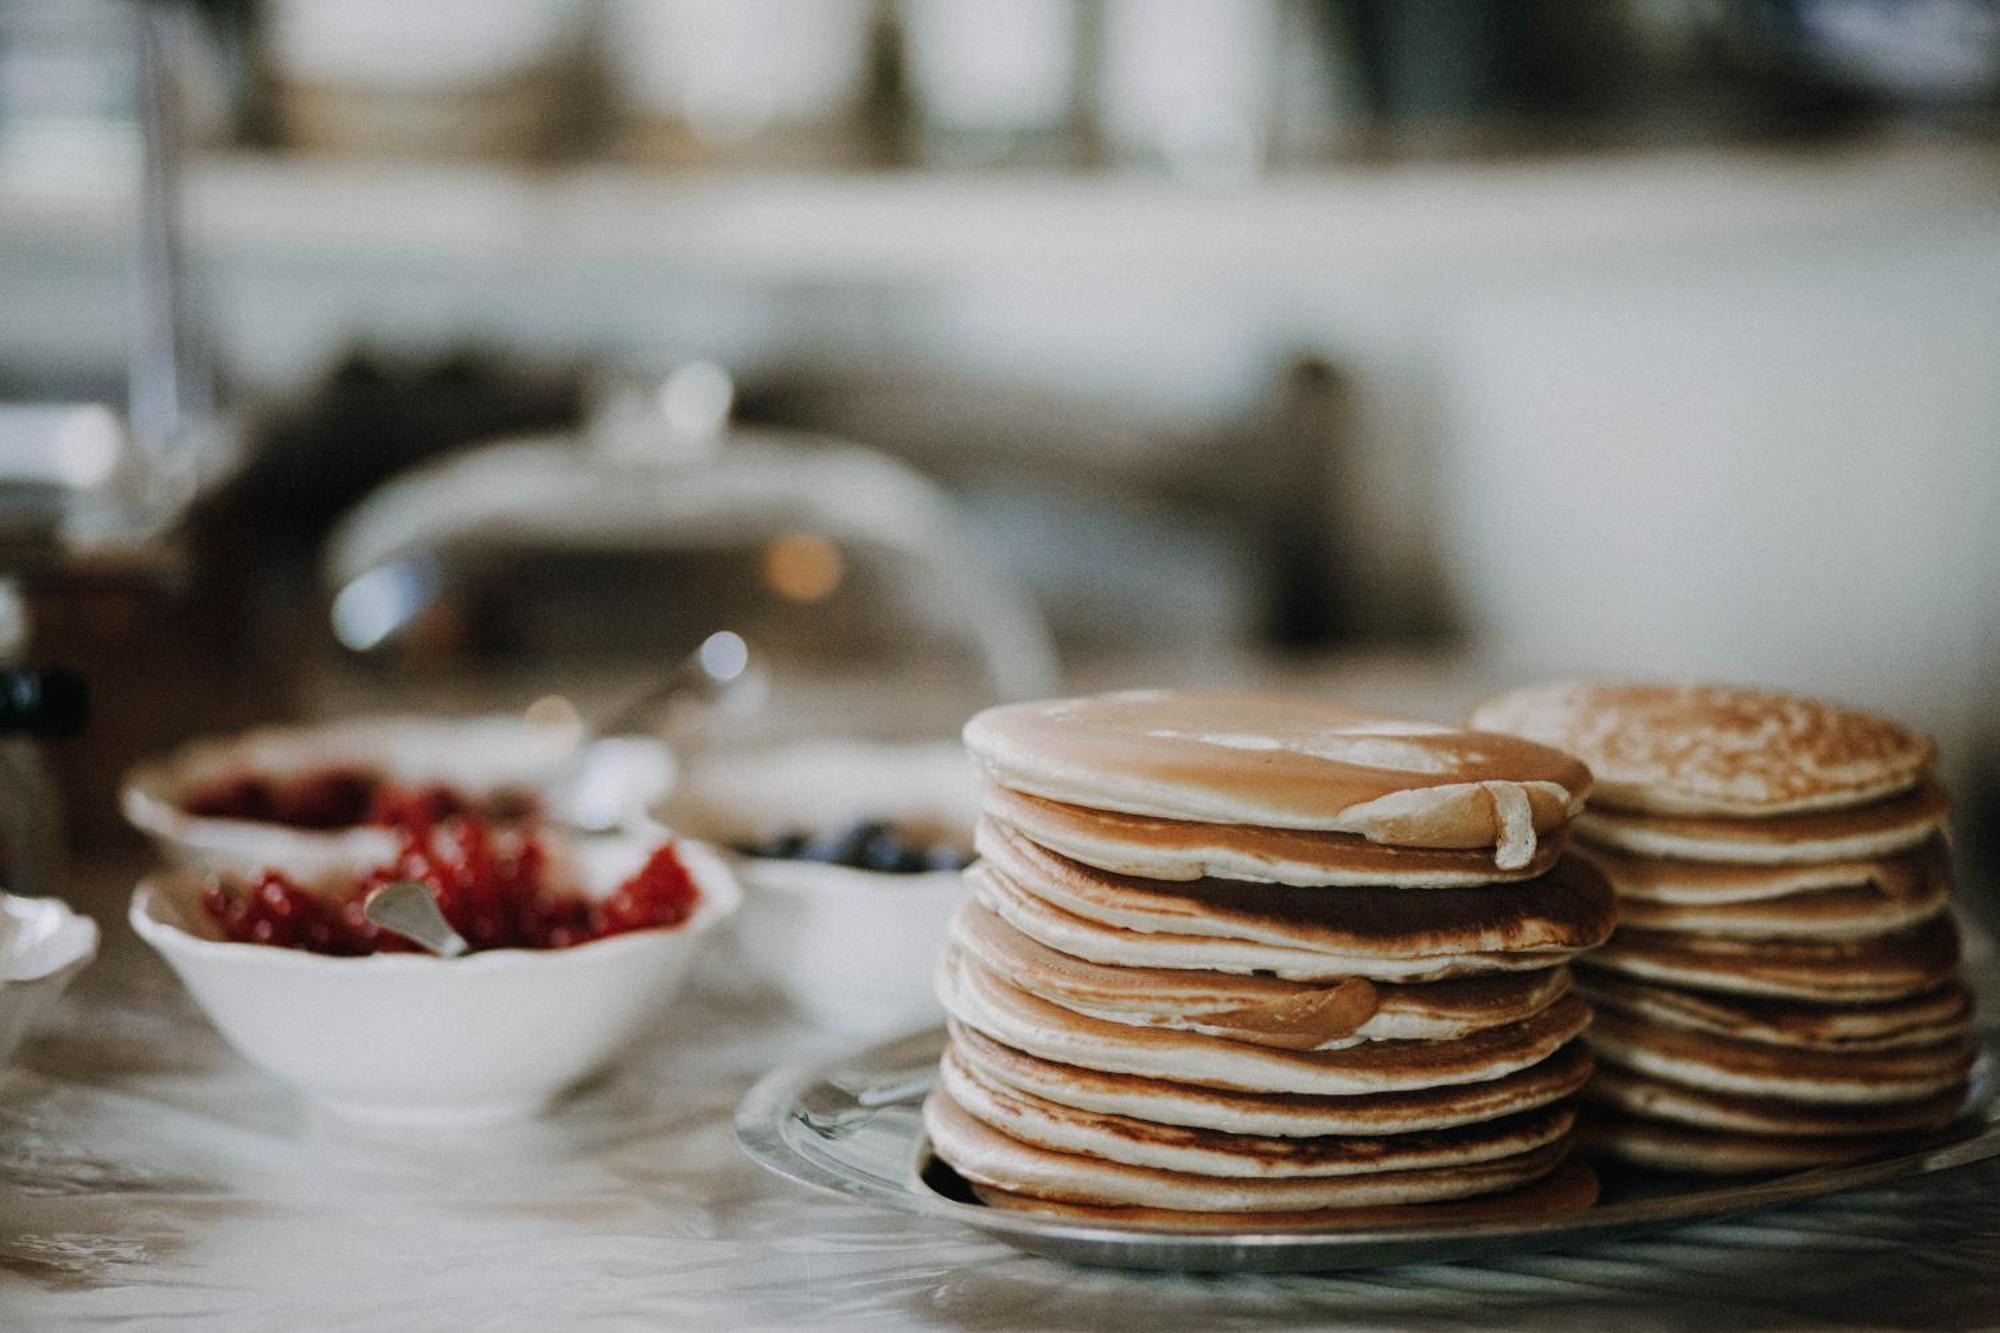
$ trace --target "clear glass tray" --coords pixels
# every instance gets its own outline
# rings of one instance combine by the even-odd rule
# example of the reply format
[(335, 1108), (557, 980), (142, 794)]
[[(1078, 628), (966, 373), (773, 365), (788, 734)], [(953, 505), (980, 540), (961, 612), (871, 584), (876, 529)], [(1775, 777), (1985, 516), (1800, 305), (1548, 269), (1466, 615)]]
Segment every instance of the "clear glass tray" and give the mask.
[(1186, 1233), (1165, 1228), (1084, 1224), (988, 1208), (970, 1200), (955, 1176), (932, 1156), (918, 1116), (920, 1103), (933, 1086), (945, 1032), (939, 1028), (867, 1048), (847, 1057), (777, 1070), (750, 1089), (736, 1111), (738, 1142), (757, 1163), (792, 1180), (911, 1213), (957, 1221), (1030, 1251), (1082, 1263), (1186, 1271), (1328, 1271), (1557, 1248), (1948, 1170), (2000, 1155), (2000, 1121), (1991, 1094), (1995, 1061), (1990, 1033), (1976, 1070), (1967, 1113), (1955, 1127), (1887, 1157), (1743, 1182), (1606, 1173), (1601, 1201), (1588, 1210), (1556, 1217), (1334, 1232)]

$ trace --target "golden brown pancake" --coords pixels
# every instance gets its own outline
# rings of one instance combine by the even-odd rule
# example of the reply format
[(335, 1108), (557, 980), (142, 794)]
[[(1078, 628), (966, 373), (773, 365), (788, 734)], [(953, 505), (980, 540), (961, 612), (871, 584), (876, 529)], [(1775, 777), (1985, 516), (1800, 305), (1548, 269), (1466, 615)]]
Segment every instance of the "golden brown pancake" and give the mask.
[(1898, 900), (1926, 898), (1940, 887), (1948, 892), (1952, 880), (1948, 842), (1941, 836), (1934, 836), (1916, 848), (1892, 855), (1821, 863), (1764, 865), (1722, 862), (1687, 861), (1624, 853), (1597, 846), (1580, 847), (1579, 854), (1589, 858), (1612, 884), (1620, 899), (1622, 922), (1633, 903), (1688, 908), (1758, 902), (1821, 890), (1867, 888), (1886, 898)]
[(965, 876), (978, 901), (1000, 915), (1019, 932), (1059, 952), (1107, 965), (1267, 975), (1294, 981), (1325, 984), (1359, 978), (1395, 982), (1427, 982), (1498, 971), (1545, 970), (1562, 964), (1572, 953), (1526, 954), (1464, 953), (1425, 957), (1399, 957), (1341, 953), (1244, 940), (1106, 925), (1064, 910), (1016, 885), (983, 860), (968, 868)]
[(1069, 1222), (1186, 1231), (1366, 1231), (1444, 1227), (1540, 1218), (1580, 1211), (1595, 1203), (1599, 1194), (1596, 1174), (1585, 1162), (1572, 1158), (1542, 1180), (1517, 1190), (1446, 1203), (1283, 1213), (1202, 1213), (1130, 1206), (1092, 1206), (1057, 1202), (974, 1185), (974, 1196), (989, 1206), (1051, 1217)]
[(1520, 1188), (1551, 1173), (1567, 1155), (1571, 1142), (1565, 1139), (1504, 1158), (1449, 1166), (1329, 1177), (1252, 1178), (1222, 1177), (1144, 1167), (1073, 1153), (1052, 1152), (1014, 1138), (975, 1118), (940, 1088), (925, 1101), (922, 1117), (933, 1151), (964, 1178), (975, 1185), (1062, 1202), (1099, 1206), (1134, 1206), (1204, 1212), (1270, 1212), (1439, 1202)]
[(1915, 786), (1928, 775), (1936, 757), (1931, 740), (1885, 719), (1796, 694), (1710, 685), (1622, 684), (1562, 684), (1517, 691), (1476, 709), (1472, 725), (1527, 737), (1568, 751), (1589, 766), (1597, 780), (1597, 807), (1665, 814), (1760, 817), (1847, 808), (1881, 800)]
[(1905, 998), (1937, 989), (1955, 977), (1959, 953), (1958, 933), (1951, 917), (1944, 913), (1906, 931), (1860, 940), (1806, 941), (1745, 941), (1625, 928), (1583, 961), (1588, 967), (1646, 981), (1735, 994), (1841, 1002), (1887, 1001)]
[(1723, 1176), (1795, 1171), (1861, 1160), (1892, 1150), (1910, 1141), (1907, 1136), (1863, 1137), (1810, 1137), (1744, 1134), (1709, 1130), (1601, 1111), (1584, 1122), (1580, 1132), (1583, 1148), (1591, 1155), (1662, 1171)]
[(1594, 1066), (1583, 1041), (1570, 1041), (1545, 1060), (1494, 1080), (1402, 1092), (1339, 1096), (1231, 1092), (1162, 1079), (1103, 1072), (1043, 1059), (1002, 1044), (954, 1021), (949, 1025), (952, 1043), (960, 1058), (995, 1083), (1079, 1109), (1226, 1132), (1273, 1136), (1378, 1135), (1445, 1129), (1543, 1107), (1579, 1091)]
[(1579, 858), (1565, 858), (1546, 876), (1526, 883), (1414, 892), (1360, 886), (1321, 893), (1270, 884), (1211, 879), (1180, 883), (1139, 879), (1090, 868), (1039, 847), (1014, 831), (986, 818), (977, 831), (976, 844), (989, 869), (1013, 885), (1078, 916), (1123, 929), (1239, 939), (1349, 955), (1419, 958), (1472, 953), (1570, 953), (1602, 943), (1614, 925), (1615, 897), (1602, 876)]
[(1963, 1083), (1977, 1051), (1968, 1031), (1929, 1046), (1867, 1052), (1829, 1052), (1770, 1046), (1636, 1020), (1613, 1009), (1597, 1014), (1588, 1038), (1600, 1062), (1697, 1089), (1750, 1096), (1847, 1105), (1904, 1102), (1932, 1096)]
[(1589, 1103), (1631, 1116), (1732, 1133), (1805, 1136), (1870, 1137), (1942, 1129), (1964, 1112), (1969, 1089), (1962, 1083), (1914, 1101), (1869, 1105), (1809, 1104), (1779, 1097), (1761, 1097), (1720, 1093), (1690, 1088), (1606, 1064), (1599, 1066), (1584, 1094)]
[(1758, 819), (1637, 814), (1594, 808), (1579, 818), (1574, 828), (1579, 841), (1636, 856), (1755, 865), (1812, 865), (1891, 856), (1919, 847), (1946, 830), (1951, 804), (1942, 786), (1928, 782), (1908, 792), (1859, 808)]
[(941, 1062), (939, 1087), (963, 1110), (995, 1129), (1032, 1146), (1155, 1169), (1246, 1179), (1318, 1178), (1465, 1165), (1504, 1158), (1551, 1144), (1568, 1135), (1575, 1121), (1575, 1104), (1567, 1102), (1451, 1129), (1380, 1136), (1264, 1136), (1218, 1132), (1082, 1110), (1027, 1094), (985, 1077), (948, 1047)]
[(1030, 994), (1076, 1012), (1111, 1021), (1205, 1033), (1247, 1043), (1296, 1050), (1327, 1049), (1376, 1039), (1448, 1039), (1522, 1020), (1546, 1009), (1570, 989), (1567, 968), (1500, 974), (1418, 985), (1375, 983), (1352, 977), (1329, 983), (1299, 983), (1272, 977), (1191, 970), (1106, 966), (1059, 953), (1022, 934), (976, 900), (962, 906), (951, 927), (950, 940)]
[(1746, 940), (1851, 939), (1872, 937), (1912, 927), (1948, 909), (1949, 891), (1940, 883), (1928, 898), (1890, 899), (1871, 889), (1821, 890), (1774, 900), (1700, 907), (1629, 902), (1620, 908), (1620, 920), (1630, 928), (1662, 932), (1690, 933)]
[(1296, 1050), (1331, 1048), (1367, 1039), (1381, 1005), (1376, 984), (1353, 977), (1322, 983), (1293, 982), (1274, 977), (1206, 971), (1113, 966), (1090, 962), (1053, 950), (1022, 934), (980, 901), (963, 904), (951, 925), (950, 940), (1037, 998), (1088, 1016), (1143, 1026), (1200, 1032), (1253, 1044)]
[(1164, 819), (1355, 834), (1386, 845), (1456, 849), (1493, 848), (1500, 869), (1529, 863), (1540, 835), (1555, 831), (1572, 818), (1589, 792), (1590, 773), (1567, 755), (1517, 738), (1478, 734), (1371, 714), (1312, 699), (1213, 692), (1132, 691), (987, 709), (967, 723), (963, 738), (977, 765), (997, 785), (1067, 804)]
[(1833, 1005), (1818, 1001), (1717, 995), (1637, 982), (1593, 968), (1581, 976), (1578, 988), (1597, 1014), (1614, 1010), (1637, 1020), (1764, 1044), (1827, 1051), (1870, 1051), (1932, 1045), (1968, 1030), (1973, 997), (1955, 980), (1934, 991), (1904, 999), (1873, 1003)]
[(1033, 997), (955, 947), (949, 949), (938, 974), (939, 999), (951, 1018), (1004, 1044), (1057, 1063), (1246, 1092), (1289, 1092), (1330, 1096), (1402, 1091), (1498, 1078), (1543, 1061), (1585, 1028), (1590, 1014), (1583, 1002), (1569, 995), (1528, 1020), (1449, 1041), (1375, 1041), (1332, 1051), (1286, 1051), (1173, 1030), (1144, 1028), (1086, 1017)]
[(1353, 834), (1195, 822), (1088, 809), (989, 785), (981, 796), (985, 813), (1038, 845), (1083, 864), (1114, 873), (1158, 880), (1240, 879), (1307, 887), (1367, 885), (1404, 888), (1467, 887), (1539, 877), (1553, 866), (1568, 843), (1561, 829), (1542, 834), (1530, 861), (1516, 869), (1500, 870), (1489, 852), (1383, 846)]
[(1619, 899), (1618, 924), (1637, 931), (1672, 931), (1737, 939), (1855, 939), (1904, 931), (1947, 910), (1952, 900), (1952, 877), (1940, 854), (1933, 875), (1916, 875), (1885, 890), (1871, 883), (1855, 889), (1808, 889), (1773, 899), (1743, 899), (1721, 903), (1653, 903), (1644, 899)]

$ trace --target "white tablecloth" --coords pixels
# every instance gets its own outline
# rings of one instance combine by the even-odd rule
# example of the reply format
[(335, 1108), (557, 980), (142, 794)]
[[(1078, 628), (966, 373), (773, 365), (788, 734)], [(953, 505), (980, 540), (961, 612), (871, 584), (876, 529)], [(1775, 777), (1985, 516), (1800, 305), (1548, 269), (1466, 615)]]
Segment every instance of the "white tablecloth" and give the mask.
[(835, 1047), (772, 1004), (690, 995), (662, 1034), (616, 1077), (571, 1099), (549, 1120), (513, 1131), (398, 1143), (312, 1122), (287, 1091), (246, 1067), (214, 1035), (170, 974), (124, 927), (119, 876), (104, 875), (87, 905), (107, 928), (104, 954), (0, 1083), (0, 1330), (67, 1330), (139, 1317), (152, 1327), (233, 1330), (544, 1328), (1222, 1330), (1292, 1327), (1972, 1327), (2000, 1323), (2000, 1163), (1732, 1221), (1562, 1253), (1324, 1277), (1182, 1277), (1084, 1269), (1023, 1255), (966, 1230), (848, 1204), (765, 1175), (738, 1154), (729, 1121), (735, 1099), (765, 1069)]

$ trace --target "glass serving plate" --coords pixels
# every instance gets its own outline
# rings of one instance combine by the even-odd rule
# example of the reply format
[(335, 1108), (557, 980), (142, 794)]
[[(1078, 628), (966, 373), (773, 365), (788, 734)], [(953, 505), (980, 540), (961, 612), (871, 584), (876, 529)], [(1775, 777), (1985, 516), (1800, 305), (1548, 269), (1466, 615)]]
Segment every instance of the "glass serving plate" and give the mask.
[(1757, 1209), (1964, 1166), (2000, 1155), (2000, 1116), (1993, 1102), (1994, 1037), (1986, 1035), (1965, 1114), (1955, 1126), (1890, 1156), (1745, 1182), (1604, 1171), (1602, 1200), (1588, 1210), (1554, 1217), (1320, 1232), (1191, 1233), (1156, 1227), (1078, 1223), (985, 1207), (974, 1200), (960, 1179), (930, 1153), (918, 1107), (934, 1084), (945, 1031), (939, 1027), (834, 1059), (777, 1070), (750, 1089), (735, 1112), (738, 1141), (753, 1160), (788, 1179), (900, 1210), (960, 1222), (1032, 1252), (1087, 1264), (1186, 1271), (1308, 1272), (1451, 1260), (1499, 1253), (1551, 1249)]

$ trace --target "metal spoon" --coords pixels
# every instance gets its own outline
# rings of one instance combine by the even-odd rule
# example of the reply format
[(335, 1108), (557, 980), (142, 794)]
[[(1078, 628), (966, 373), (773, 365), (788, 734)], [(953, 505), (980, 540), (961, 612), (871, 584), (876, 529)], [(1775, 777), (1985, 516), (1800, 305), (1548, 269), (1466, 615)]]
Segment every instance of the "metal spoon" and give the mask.
[(470, 945), (448, 922), (428, 888), (414, 880), (393, 881), (374, 892), (363, 902), (363, 914), (372, 924), (414, 942), (435, 955), (446, 958), (455, 958), (470, 952)]
[(649, 772), (657, 768), (660, 742), (666, 741), (675, 771), (682, 771), (719, 713), (753, 708), (761, 695), (765, 677), (743, 637), (727, 630), (710, 634), (698, 648), (666, 675), (597, 724), (567, 774), (550, 790), (548, 806), (564, 822), (585, 832), (613, 832), (666, 796), (666, 790), (643, 790), (672, 783)]
[(831, 1087), (820, 1085), (807, 1089), (795, 1117), (803, 1126), (823, 1139), (834, 1140), (854, 1131), (873, 1119), (885, 1108), (911, 1105), (921, 1101), (937, 1082), (936, 1070), (927, 1069), (883, 1084), (871, 1083), (863, 1076), (857, 1085), (850, 1085), (837, 1076), (829, 1080)]

